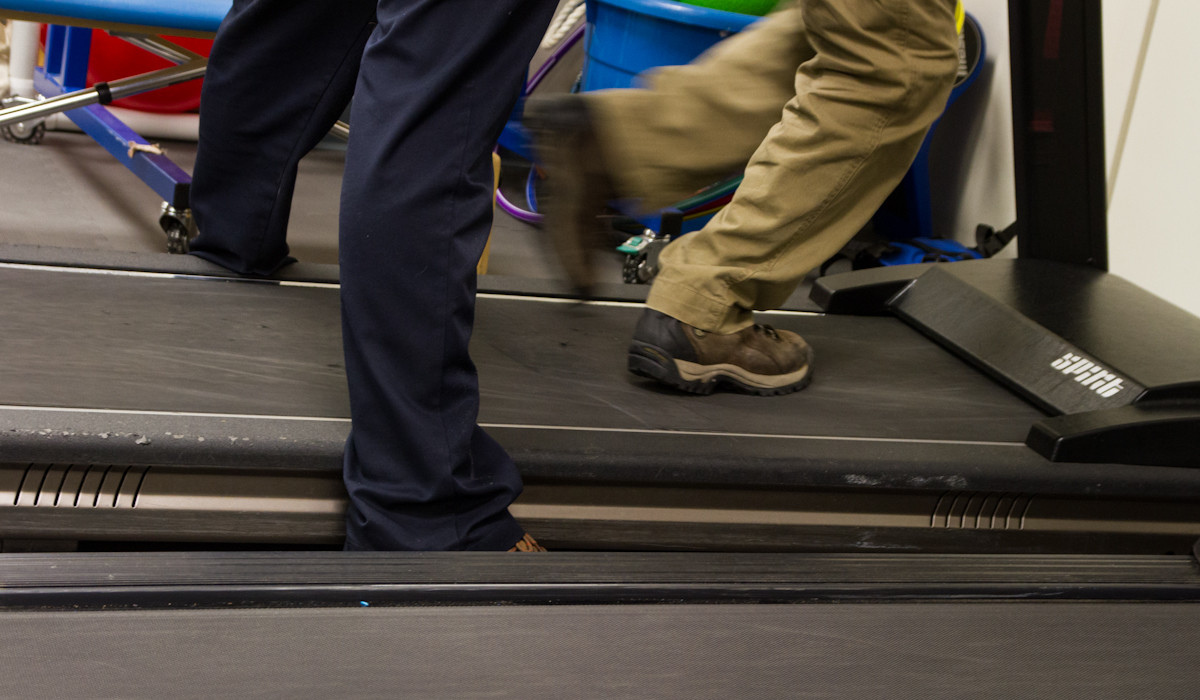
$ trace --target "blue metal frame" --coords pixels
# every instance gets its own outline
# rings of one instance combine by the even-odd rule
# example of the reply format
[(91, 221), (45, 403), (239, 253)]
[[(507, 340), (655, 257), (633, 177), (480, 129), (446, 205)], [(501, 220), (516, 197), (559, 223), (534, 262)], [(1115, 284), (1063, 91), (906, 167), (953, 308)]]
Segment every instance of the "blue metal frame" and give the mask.
[[(120, 120), (102, 105), (92, 105), (63, 113), (170, 205), (180, 210), (189, 208), (190, 175), (163, 155), (130, 149), (131, 145), (150, 145), (147, 141)], [(35, 70), (34, 84), (37, 92), (48, 98), (85, 88), (92, 32), (90, 28), (48, 24), (47, 30), (45, 66)]]
[(0, 0), (0, 10), (14, 17), (22, 13), (43, 17), (73, 18), (85, 25), (97, 23), (153, 28), (157, 31), (169, 29), (181, 33), (215, 33), (220, 23), (231, 7), (231, 0), (122, 0)]

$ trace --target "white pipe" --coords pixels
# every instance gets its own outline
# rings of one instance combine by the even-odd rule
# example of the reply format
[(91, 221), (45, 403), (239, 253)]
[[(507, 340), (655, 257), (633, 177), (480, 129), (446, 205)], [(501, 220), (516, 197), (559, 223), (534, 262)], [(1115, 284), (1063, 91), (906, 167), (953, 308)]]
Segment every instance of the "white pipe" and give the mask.
[(1159, 4), (1159, 0), (1151, 0), (1132, 80), (1123, 115), (1109, 172), (1107, 187), (1107, 201), (1111, 204), (1119, 171), (1129, 132), (1150, 44)]
[[(197, 141), (199, 114), (188, 113), (160, 114), (108, 106), (110, 112), (134, 131), (145, 138), (156, 138), (183, 141)], [(50, 115), (46, 120), (45, 125), (48, 130), (68, 131), (81, 131), (64, 113)]]
[(10, 41), (9, 36), (10, 29), (8, 24), (5, 20), (0, 20), (0, 98), (7, 97), (9, 93), (9, 73), (8, 66), (9, 62), (8, 58)]
[(12, 95), (32, 98), (36, 96), (33, 79), (38, 57), (40, 38), (40, 24), (35, 22), (10, 20), (11, 29), (10, 62), (10, 89)]

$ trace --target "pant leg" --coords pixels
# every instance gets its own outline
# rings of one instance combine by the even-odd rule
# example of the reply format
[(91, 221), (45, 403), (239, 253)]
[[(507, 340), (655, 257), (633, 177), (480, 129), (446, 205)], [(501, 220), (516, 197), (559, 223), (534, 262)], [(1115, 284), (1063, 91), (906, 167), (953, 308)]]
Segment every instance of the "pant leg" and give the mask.
[(352, 94), (363, 47), (373, 25), (376, 0), (237, 0), (222, 24), (212, 49), (201, 97), (200, 136), (191, 192), (192, 207), (199, 230), (191, 252), (243, 274), (268, 275), (289, 261), (286, 232), (299, 160), (321, 140), (344, 110)]
[(347, 517), (347, 548), (397, 550), (508, 549), (524, 534), (506, 509), (522, 488), (516, 467), (500, 446), (477, 425), (479, 393), (476, 371), (467, 351), (474, 314), (475, 268), (491, 227), (492, 149), (520, 92), (523, 75), (555, 8), (556, 0), (379, 0), (377, 26), (366, 47), (354, 99), (341, 209), (340, 252), (344, 341), (353, 425), (345, 451), (345, 479), (350, 501)]
[(795, 73), (795, 94), (746, 166), (745, 177), (731, 202), (705, 228), (667, 246), (660, 259), (661, 268), (646, 303), (652, 308), (711, 331), (730, 332), (752, 323), (751, 310), (776, 308), (783, 303), (806, 273), (837, 252), (864, 225), (900, 181), (916, 155), (927, 130), (943, 109), (958, 66), (953, 0), (802, 0), (803, 23), (815, 55)]

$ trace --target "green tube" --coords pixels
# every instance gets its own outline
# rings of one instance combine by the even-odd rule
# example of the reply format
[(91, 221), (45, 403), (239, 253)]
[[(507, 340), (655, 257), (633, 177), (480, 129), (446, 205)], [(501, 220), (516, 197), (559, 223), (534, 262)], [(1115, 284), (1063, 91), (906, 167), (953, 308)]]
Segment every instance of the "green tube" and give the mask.
[(686, 211), (706, 202), (718, 199), (733, 192), (742, 182), (743, 175), (738, 176), (711, 186), (688, 198), (677, 203), (672, 207), (682, 211)]

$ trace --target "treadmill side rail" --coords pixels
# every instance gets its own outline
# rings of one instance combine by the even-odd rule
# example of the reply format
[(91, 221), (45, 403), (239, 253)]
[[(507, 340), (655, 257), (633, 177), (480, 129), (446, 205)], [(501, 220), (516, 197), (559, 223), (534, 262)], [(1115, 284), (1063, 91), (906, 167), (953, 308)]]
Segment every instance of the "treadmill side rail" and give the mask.
[(1200, 402), (1188, 402), (1146, 402), (1118, 408), (1049, 418), (1034, 424), (1026, 440), (1027, 445), (1051, 461), (1064, 462), (1135, 464), (1200, 468)]
[(821, 277), (814, 282), (809, 296), (825, 313), (851, 315), (885, 315), (889, 312), (888, 302), (931, 267), (931, 263), (873, 268)]
[[(867, 270), (835, 276), (814, 284), (813, 297), (827, 309), (872, 313), (871, 305), (882, 303), (887, 310), (1045, 412), (1059, 417), (1038, 421), (1027, 435), (1026, 444), (1048, 460), (1068, 462), (1200, 467), (1200, 412), (1200, 319), (1118, 277), (1094, 269), (1043, 260), (984, 260), (924, 266), (909, 284), (901, 284), (901, 272)], [(885, 300), (885, 290), (895, 293)]]
[(1144, 393), (1145, 387), (1126, 373), (1032, 320), (1005, 302), (942, 268), (933, 268), (889, 302), (890, 309), (903, 320), (1046, 411), (1066, 414), (1116, 407), (1132, 403)]
[(0, 464), (0, 539), (70, 541), (186, 541), (212, 543), (339, 544), (344, 533), (345, 492), (338, 474), (296, 470), (194, 469), (151, 466), (124, 466), (76, 464)]

